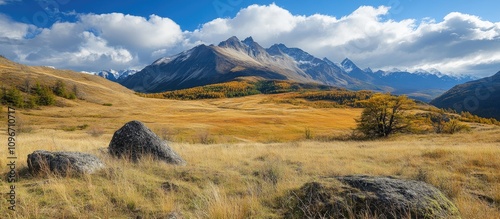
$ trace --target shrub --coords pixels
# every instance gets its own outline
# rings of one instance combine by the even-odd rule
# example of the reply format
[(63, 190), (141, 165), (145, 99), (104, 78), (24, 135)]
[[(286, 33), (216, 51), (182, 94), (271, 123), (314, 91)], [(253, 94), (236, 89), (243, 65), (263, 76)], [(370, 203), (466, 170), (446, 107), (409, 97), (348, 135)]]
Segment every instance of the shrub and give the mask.
[(85, 124), (81, 125), (77, 126), (77, 127), (79, 130), (83, 130), (89, 127), (89, 125), (88, 124)]
[(457, 120), (453, 119), (454, 120), (451, 120), (445, 124), (443, 129), (443, 133), (452, 134), (464, 131), (470, 131), (470, 126), (461, 123)]
[(447, 114), (442, 113), (440, 114), (430, 114), (430, 119), (435, 133), (442, 133), (444, 130), (446, 122), (447, 124), (450, 120), (450, 119)]

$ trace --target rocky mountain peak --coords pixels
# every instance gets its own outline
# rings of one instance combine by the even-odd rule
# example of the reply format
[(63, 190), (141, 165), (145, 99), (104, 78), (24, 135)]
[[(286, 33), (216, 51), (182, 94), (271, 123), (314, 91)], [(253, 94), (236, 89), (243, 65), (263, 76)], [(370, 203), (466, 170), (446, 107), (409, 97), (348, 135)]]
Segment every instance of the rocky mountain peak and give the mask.
[(249, 46), (254, 45), (252, 44), (256, 43), (251, 36), (249, 37), (248, 37), (242, 41), (243, 43)]
[(221, 47), (237, 49), (238, 50), (244, 48), (244, 46), (236, 36), (233, 36), (231, 37), (225, 41), (220, 42), (218, 46)]
[(344, 70), (349, 73), (350, 72), (356, 69), (358, 69), (358, 68), (350, 59), (346, 58), (341, 62), (341, 65)]

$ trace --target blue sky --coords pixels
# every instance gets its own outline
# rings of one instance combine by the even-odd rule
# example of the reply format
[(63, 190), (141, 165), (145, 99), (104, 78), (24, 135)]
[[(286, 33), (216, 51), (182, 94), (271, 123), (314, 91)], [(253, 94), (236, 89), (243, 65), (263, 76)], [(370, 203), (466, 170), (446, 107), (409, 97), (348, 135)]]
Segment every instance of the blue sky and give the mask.
[(223, 0), (191, 1), (172, 0), (168, 1), (152, 0), (148, 1), (126, 0), (119, 1), (69, 0), (0, 0), (0, 54), (18, 62), (35, 65), (47, 65), (81, 71), (95, 71), (103, 69), (141, 68), (159, 58), (180, 52), (201, 43), (215, 44), (233, 35), (242, 38), (251, 36), (266, 48), (275, 43), (284, 43), (290, 47), (298, 47), (318, 57), (326, 57), (338, 63), (347, 56), (362, 67), (371, 67), (375, 69), (387, 69), (396, 68), (412, 70), (421, 69), (429, 70), (436, 69), (449, 74), (467, 74), (479, 76), (490, 75), (500, 71), (500, 13), (494, 11), (500, 7), (499, 1), (489, 0), (472, 2), (464, 0), (447, 1), (411, 0), (326, 0), (304, 1), (280, 0), (271, 1)]
[(459, 12), (476, 15), (491, 21), (500, 21), (500, 14), (498, 10), (500, 2), (496, 0), (486, 0), (473, 2), (469, 0), (392, 0), (323, 0), (307, 1), (285, 0), (261, 0), (257, 1), (237, 0), (210, 0), (194, 1), (172, 0), (151, 0), (147, 1), (133, 0), (110, 1), (94, 0), (47, 0), (39, 1), (35, 0), (9, 1), (3, 0), (6, 4), (0, 8), (0, 12), (8, 15), (16, 21), (28, 21), (43, 27), (48, 27), (58, 20), (65, 20), (69, 17), (60, 15), (54, 16), (50, 13), (43, 13), (48, 15), (45, 23), (45, 16), (36, 14), (46, 8), (52, 10), (56, 9), (61, 12), (93, 13), (98, 14), (117, 12), (146, 17), (152, 14), (170, 18), (178, 23), (183, 30), (194, 30), (202, 24), (219, 17), (234, 17), (239, 10), (253, 4), (266, 5), (274, 3), (281, 7), (285, 8), (293, 14), (303, 15), (322, 14), (340, 17), (348, 15), (362, 5), (378, 6), (383, 5), (392, 7), (390, 15), (392, 19), (400, 20), (409, 18), (420, 19), (427, 17), (441, 19), (450, 12)]

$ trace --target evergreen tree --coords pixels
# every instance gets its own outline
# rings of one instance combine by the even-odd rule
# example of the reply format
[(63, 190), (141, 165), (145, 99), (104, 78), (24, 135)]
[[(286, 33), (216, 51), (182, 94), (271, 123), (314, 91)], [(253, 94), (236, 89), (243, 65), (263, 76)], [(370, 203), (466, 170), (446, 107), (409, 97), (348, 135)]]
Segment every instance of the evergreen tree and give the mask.
[(8, 105), (14, 106), (20, 108), (24, 107), (24, 99), (22, 93), (16, 87), (12, 87), (8, 90), (7, 90), (5, 94), (3, 95), (2, 102), (4, 102)]
[(35, 92), (37, 96), (37, 104), (43, 106), (55, 105), (55, 97), (51, 90), (47, 87), (45, 86), (41, 86), (41, 85), (37, 83), (35, 87)]

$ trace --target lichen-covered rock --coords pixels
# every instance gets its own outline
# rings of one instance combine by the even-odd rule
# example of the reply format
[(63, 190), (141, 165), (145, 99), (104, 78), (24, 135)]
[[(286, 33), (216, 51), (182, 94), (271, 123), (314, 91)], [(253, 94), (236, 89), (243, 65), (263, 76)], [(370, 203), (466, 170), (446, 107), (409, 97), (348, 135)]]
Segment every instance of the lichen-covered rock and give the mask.
[(53, 152), (41, 150), (38, 150), (28, 155), (27, 161), (30, 172), (35, 175), (41, 174), (51, 173), (63, 175), (67, 175), (69, 173), (84, 173), (89, 174), (95, 172), (95, 171), (104, 167), (104, 163), (100, 159), (93, 155), (79, 152)]
[(349, 176), (337, 177), (330, 182), (326, 183), (321, 183), (315, 182), (307, 183), (299, 189), (291, 192), (285, 199), (285, 205), (289, 206), (285, 216), (287, 218), (356, 218), (360, 217), (389, 218), (460, 218), (458, 210), (438, 189), (426, 183), (412, 180), (405, 180), (388, 177), (358, 176)]
[(186, 162), (169, 147), (166, 142), (162, 141), (157, 135), (148, 128), (140, 121), (132, 121), (125, 124), (125, 125), (115, 132), (108, 148), (110, 154), (116, 157), (124, 158), (128, 158), (134, 161), (137, 161), (145, 155), (151, 156), (155, 159), (163, 161), (170, 164), (180, 165), (184, 165)]

